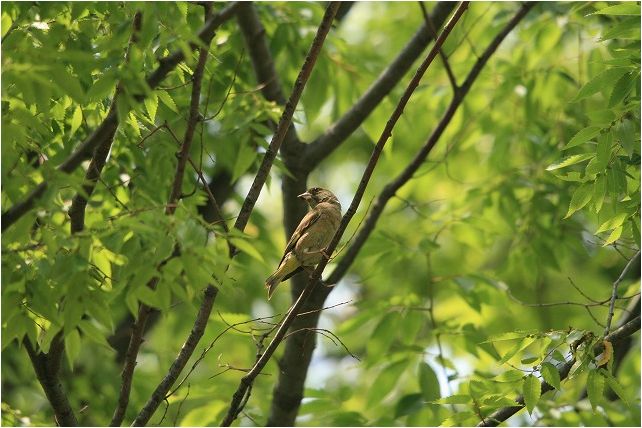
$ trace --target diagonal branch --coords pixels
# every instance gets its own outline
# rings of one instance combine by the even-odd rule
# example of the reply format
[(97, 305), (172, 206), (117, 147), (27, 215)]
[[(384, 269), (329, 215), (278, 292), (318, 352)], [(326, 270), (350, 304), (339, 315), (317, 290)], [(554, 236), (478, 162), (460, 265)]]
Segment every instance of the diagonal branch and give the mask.
[[(186, 129), (179, 153), (175, 175), (165, 211), (166, 215), (174, 215), (179, 199), (180, 199), (185, 170), (189, 157), (189, 151), (200, 115), (199, 108), (202, 81), (203, 75), (209, 52), (209, 44), (200, 47), (198, 61), (193, 75), (189, 114)], [(120, 426), (124, 417), (128, 404), (136, 361), (140, 347), (147, 319), (152, 309), (146, 305), (141, 303), (139, 308), (138, 317), (133, 327), (121, 377), (122, 381), (117, 406), (112, 417), (111, 426)], [(201, 308), (201, 312), (210, 307), (206, 315), (209, 316), (213, 302), (218, 290), (210, 284), (206, 289), (204, 297), (204, 303)], [(194, 348), (203, 332), (206, 323), (198, 323), (191, 332), (190, 338), (195, 341)], [(154, 290), (158, 282), (158, 277), (155, 277), (146, 285)], [(205, 17), (207, 21), (211, 13), (211, 4), (206, 4)], [(153, 413), (154, 407), (147, 418)]]
[(198, 343), (202, 337), (210, 315), (214, 301), (218, 292), (217, 288), (209, 285), (204, 292), (203, 302), (199, 309), (194, 325), (189, 335), (167, 373), (152, 394), (133, 422), (132, 426), (145, 426), (162, 401), (166, 399), (169, 390), (175, 382), (187, 363)]
[[(397, 105), (386, 125), (373, 151), (370, 159), (363, 174), (362, 179), (351, 204), (343, 218), (339, 227), (331, 242), (325, 251), (330, 254), (334, 251), (341, 237), (358, 206), (381, 153), (395, 125), (414, 91), (448, 35), (468, 7), (468, 2), (462, 2), (446, 26), (428, 55), (420, 65)], [(237, 417), (249, 397), (250, 390), (255, 379), (267, 363), (284, 337), (289, 327), (300, 312), (303, 305), (317, 284), (328, 261), (328, 257), (323, 257), (310, 279), (307, 285), (282, 322), (270, 343), (250, 371), (242, 378), (239, 386), (234, 394), (226, 416), (221, 424), (228, 427)]]
[[(275, 102), (282, 106), (286, 104), (286, 99), (277, 73), (274, 65), (274, 61), (269, 49), (265, 35), (266, 33), (252, 2), (243, 2), (237, 13), (237, 19), (247, 47), (249, 52), (257, 82), (261, 88), (261, 92), (266, 100)], [(288, 150), (292, 151), (297, 147), (302, 145), (297, 135), (294, 127), (290, 126), (287, 131), (281, 151)]]
[[(85, 160), (90, 157), (92, 152), (107, 139), (110, 139), (118, 125), (117, 115), (115, 109), (108, 113), (96, 130), (61, 164), (57, 167), (58, 171), (69, 174), (73, 171)], [(4, 231), (12, 225), (33, 208), (37, 200), (44, 194), (48, 187), (48, 181), (43, 181), (22, 200), (16, 203), (1, 215), (1, 230)], [(198, 37), (204, 44), (208, 45), (213, 37), (216, 29), (222, 24), (232, 17), (239, 5), (239, 2), (232, 2), (219, 12), (213, 15), (199, 32)], [(161, 81), (184, 59), (184, 51), (179, 49), (170, 55), (159, 60), (159, 67), (146, 79), (148, 86), (152, 89), (156, 88)], [(194, 51), (198, 46), (193, 43), (189, 45)], [(140, 95), (135, 98), (140, 101), (144, 98)]]
[(245, 227), (263, 186), (268, 176), (273, 162), (291, 124), (293, 115), (304, 88), (316, 62), (326, 36), (330, 30), (333, 18), (340, 3), (332, 2), (328, 7), (297, 78), (289, 99), (286, 104), (278, 125), (249, 191), (242, 206), (234, 226), (237, 229), (242, 231)]
[[(427, 46), (433, 39), (431, 30), (424, 24), (394, 60), (378, 77), (355, 104), (339, 119), (327, 128), (329, 129), (308, 146), (302, 163), (308, 171), (312, 170), (338, 147), (357, 129), (403, 77)], [(433, 22), (437, 28), (441, 26), (455, 6), (455, 2), (439, 2), (435, 8), (433, 16)]]
[(339, 262), (327, 281), (330, 284), (335, 284), (343, 277), (353, 262), (362, 247), (373, 230), (387, 203), (404, 184), (411, 179), (413, 175), (421, 166), (441, 136), (484, 66), (504, 39), (536, 3), (530, 2), (523, 4), (516, 14), (497, 35), (478, 59), (460, 88), (454, 95), (452, 101), (438, 124), (422, 148), (411, 162), (395, 179), (385, 186), (375, 202), (367, 219), (343, 257)]
[[(502, 408), (497, 410), (482, 420), (477, 426), (482, 427), (487, 427), (496, 426), (505, 421), (519, 411), (525, 407), (524, 398), (521, 394), (516, 400), (517, 405)], [(626, 323), (604, 338), (604, 340), (613, 343), (617, 343), (631, 336), (640, 330), (640, 315)], [(560, 381), (567, 378), (573, 365), (577, 362), (574, 357), (558, 367)], [(541, 387), (541, 395), (555, 388), (546, 382), (542, 382)], [(592, 349), (596, 355), (604, 350), (603, 340)]]
[[(449, 63), (447, 55), (443, 52), (443, 48), (439, 53), (441, 58), (453, 91), (458, 91), (458, 86), (456, 80)], [(432, 33), (432, 37), (434, 38), (437, 36), (437, 32), (433, 23), (433, 19), (429, 15), (427, 11), (423, 1), (418, 1), (419, 5), (421, 9), (426, 25)]]

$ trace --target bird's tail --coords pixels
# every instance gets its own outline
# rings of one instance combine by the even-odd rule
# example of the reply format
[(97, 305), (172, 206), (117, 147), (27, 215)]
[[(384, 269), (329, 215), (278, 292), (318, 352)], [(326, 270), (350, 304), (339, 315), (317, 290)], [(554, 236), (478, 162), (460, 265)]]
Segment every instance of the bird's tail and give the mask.
[(293, 254), (289, 253), (279, 266), (277, 270), (271, 275), (267, 278), (265, 282), (265, 286), (268, 291), (268, 300), (270, 300), (276, 288), (280, 282), (291, 273), (297, 269), (300, 265), (300, 263)]

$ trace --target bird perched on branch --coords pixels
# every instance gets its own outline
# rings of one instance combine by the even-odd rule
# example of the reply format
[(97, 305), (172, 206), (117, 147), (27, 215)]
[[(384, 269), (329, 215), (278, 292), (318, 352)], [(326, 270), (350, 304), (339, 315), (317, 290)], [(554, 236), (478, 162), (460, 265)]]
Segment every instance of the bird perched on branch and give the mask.
[(265, 285), (268, 290), (268, 301), (271, 297), (278, 284), (304, 269), (309, 269), (321, 261), (325, 249), (332, 239), (338, 228), (342, 217), (340, 204), (334, 193), (322, 188), (315, 187), (298, 196), (306, 201), (311, 209), (303, 218), (292, 235), (285, 249), (284, 254), (276, 271), (266, 280)]

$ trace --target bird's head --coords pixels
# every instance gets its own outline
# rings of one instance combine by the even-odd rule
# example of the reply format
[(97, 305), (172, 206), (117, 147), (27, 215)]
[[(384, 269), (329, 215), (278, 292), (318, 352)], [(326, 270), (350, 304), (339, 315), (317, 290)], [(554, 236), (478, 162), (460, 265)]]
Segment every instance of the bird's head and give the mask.
[(308, 190), (304, 193), (297, 196), (304, 200), (308, 203), (311, 208), (313, 208), (320, 203), (325, 202), (337, 205), (340, 210), (340, 204), (337, 198), (331, 191), (321, 188), (317, 187), (313, 187)]

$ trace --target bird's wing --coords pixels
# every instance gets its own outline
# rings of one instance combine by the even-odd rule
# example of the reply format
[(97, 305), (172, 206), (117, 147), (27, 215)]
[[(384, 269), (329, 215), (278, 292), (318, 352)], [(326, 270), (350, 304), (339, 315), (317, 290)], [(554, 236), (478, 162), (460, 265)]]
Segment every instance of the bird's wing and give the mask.
[(294, 249), (298, 241), (314, 223), (318, 220), (320, 216), (320, 212), (317, 210), (311, 210), (305, 215), (293, 233), (285, 249), (284, 254), (282, 258), (280, 263), (282, 263), (288, 253)]

